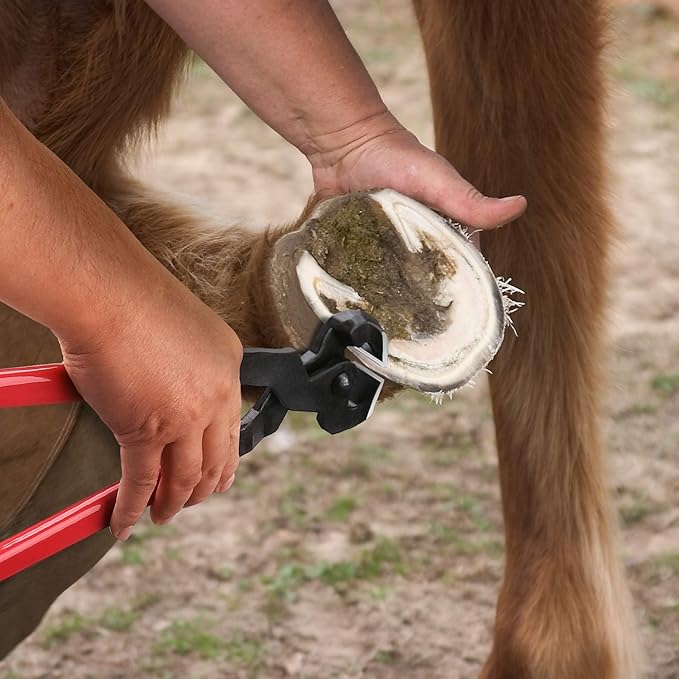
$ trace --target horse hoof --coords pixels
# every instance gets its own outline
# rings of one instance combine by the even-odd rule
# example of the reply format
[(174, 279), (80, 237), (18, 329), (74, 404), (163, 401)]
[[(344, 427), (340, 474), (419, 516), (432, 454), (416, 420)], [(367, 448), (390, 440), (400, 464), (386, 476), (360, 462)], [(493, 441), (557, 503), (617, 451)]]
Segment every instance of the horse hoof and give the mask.
[(497, 280), (485, 260), (460, 226), (451, 223), (418, 202), (395, 191), (386, 189), (331, 198), (320, 203), (298, 229), (282, 237), (274, 246), (269, 272), (270, 286), (286, 330), (298, 347), (307, 345), (318, 323), (332, 314), (348, 308), (363, 308), (381, 322), (389, 339), (389, 354), (386, 367), (362, 355), (361, 362), (393, 383), (436, 394), (452, 392), (472, 380), (488, 363), (500, 347), (511, 308), (518, 304), (504, 296), (501, 287), (515, 289)]

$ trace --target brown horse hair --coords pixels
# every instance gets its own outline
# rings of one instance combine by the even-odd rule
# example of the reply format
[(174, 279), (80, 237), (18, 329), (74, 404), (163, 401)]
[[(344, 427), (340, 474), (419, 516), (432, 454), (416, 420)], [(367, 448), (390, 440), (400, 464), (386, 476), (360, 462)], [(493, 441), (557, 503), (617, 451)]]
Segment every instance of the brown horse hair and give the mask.
[[(638, 674), (638, 653), (631, 606), (618, 557), (598, 421), (602, 326), (606, 302), (607, 255), (614, 227), (606, 200), (603, 51), (607, 20), (602, 0), (414, 0), (429, 68), (437, 147), (470, 182), (489, 195), (526, 194), (530, 205), (526, 215), (510, 227), (482, 235), (482, 246), (497, 275), (512, 276), (531, 301), (521, 313), (519, 338), (508, 337), (493, 365), (492, 389), (507, 549), (505, 576), (498, 601), (492, 651), (481, 675), (486, 679), (634, 679)], [(140, 240), (177, 277), (232, 324), (245, 344), (280, 344), (286, 342), (261, 275), (274, 242), (286, 228), (256, 234), (237, 227), (219, 227), (153, 194), (124, 170), (126, 153), (166, 114), (174, 87), (190, 57), (180, 39), (142, 2), (56, 3), (48, 8), (31, 0), (18, 0), (2, 14), (0, 26), (0, 87), (29, 44), (16, 37), (19, 30), (28, 31), (36, 11), (52, 12), (54, 72), (44, 93), (44, 105), (28, 127), (110, 205)]]
[(415, 4), (428, 63), (437, 148), (473, 184), (489, 195), (526, 194), (529, 205), (527, 214), (510, 227), (482, 234), (482, 247), (497, 275), (511, 275), (530, 301), (520, 314), (519, 339), (509, 336), (492, 366), (491, 389), (496, 430), (507, 549), (505, 574), (497, 607), (493, 650), (482, 674), (487, 679), (511, 678), (540, 679), (632, 679), (638, 675), (638, 648), (629, 596), (617, 554), (616, 529), (606, 484), (599, 418), (601, 339), (607, 291), (607, 255), (614, 228), (606, 198), (603, 48), (606, 40), (607, 17), (601, 0), (551, 3), (540, 0), (417, 0)]

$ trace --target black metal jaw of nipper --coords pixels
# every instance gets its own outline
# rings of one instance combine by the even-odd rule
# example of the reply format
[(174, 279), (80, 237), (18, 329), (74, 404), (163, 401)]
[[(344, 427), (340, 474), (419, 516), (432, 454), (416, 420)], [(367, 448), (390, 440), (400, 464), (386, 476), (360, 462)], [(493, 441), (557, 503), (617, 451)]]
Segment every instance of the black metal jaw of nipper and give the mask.
[(361, 310), (347, 310), (333, 315), (318, 328), (310, 348), (303, 352), (290, 348), (277, 349), (245, 348), (240, 374), (241, 384), (245, 386), (264, 387), (264, 391), (253, 407), (242, 417), (240, 428), (240, 456), (252, 450), (262, 439), (277, 430), (289, 410), (316, 412), (319, 425), (325, 430), (333, 434), (349, 429), (363, 422), (370, 416), (379, 396), (384, 379), (345, 356), (347, 347), (353, 347), (369, 353), (380, 362), (385, 362), (387, 352), (386, 335), (376, 320)]

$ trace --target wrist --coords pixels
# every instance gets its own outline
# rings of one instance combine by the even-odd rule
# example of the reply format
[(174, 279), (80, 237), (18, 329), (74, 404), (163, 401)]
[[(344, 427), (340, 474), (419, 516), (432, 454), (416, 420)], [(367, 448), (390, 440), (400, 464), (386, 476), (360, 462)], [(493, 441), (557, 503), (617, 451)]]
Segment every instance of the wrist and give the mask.
[(75, 354), (86, 354), (99, 351), (104, 348), (140, 340), (147, 328), (152, 326), (154, 316), (172, 308), (183, 293), (191, 294), (149, 254), (134, 241), (124, 244), (116, 255), (115, 266), (102, 270), (99, 277), (78, 281), (80, 292), (73, 295), (68, 314), (60, 315), (51, 329), (58, 338), (63, 349)]
[(341, 162), (346, 156), (377, 139), (391, 134), (404, 132), (404, 128), (385, 106), (380, 101), (380, 106), (354, 119), (349, 124), (309, 136), (308, 141), (305, 145), (299, 147), (310, 163), (313, 171), (323, 170), (334, 166)]

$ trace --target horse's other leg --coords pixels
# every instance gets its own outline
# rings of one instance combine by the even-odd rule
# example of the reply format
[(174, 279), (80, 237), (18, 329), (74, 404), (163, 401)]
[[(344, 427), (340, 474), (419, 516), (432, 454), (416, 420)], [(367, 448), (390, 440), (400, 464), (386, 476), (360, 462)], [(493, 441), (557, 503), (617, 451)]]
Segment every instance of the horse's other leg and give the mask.
[(492, 653), (482, 673), (488, 679), (633, 679), (638, 673), (637, 642), (629, 596), (616, 552), (616, 529), (607, 492), (598, 413), (601, 326), (606, 299), (606, 259), (613, 226), (605, 195), (602, 47), (606, 22), (602, 1), (548, 2), (541, 0), (416, 0), (415, 5), (428, 60), (438, 150), (484, 193), (494, 195), (526, 194), (529, 206), (526, 215), (513, 225), (482, 236), (482, 245), (496, 273), (511, 277), (526, 293), (526, 307), (516, 316), (519, 338), (509, 337), (495, 361), (491, 380), (506, 536), (506, 569), (497, 609)]

